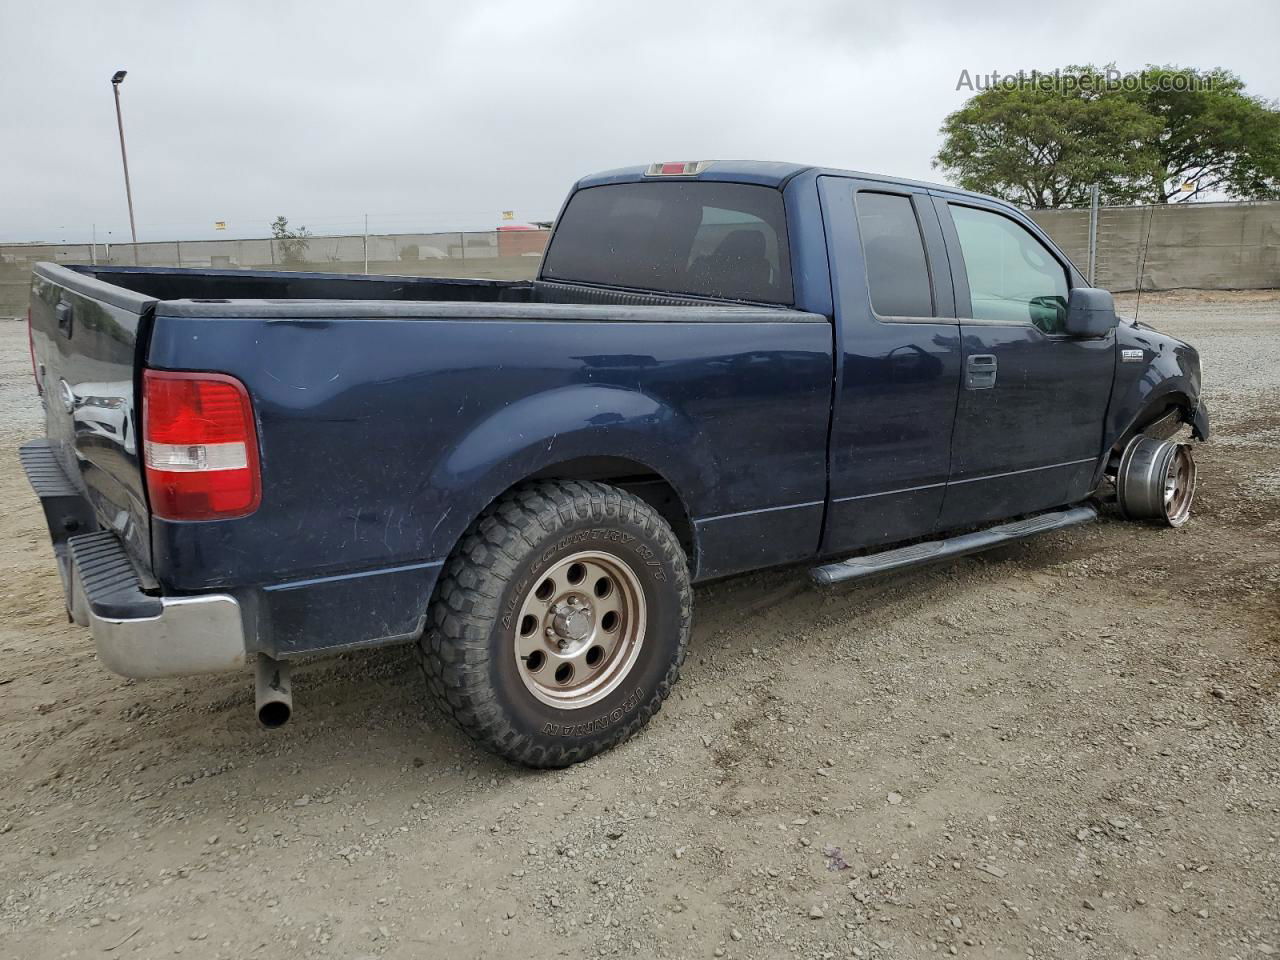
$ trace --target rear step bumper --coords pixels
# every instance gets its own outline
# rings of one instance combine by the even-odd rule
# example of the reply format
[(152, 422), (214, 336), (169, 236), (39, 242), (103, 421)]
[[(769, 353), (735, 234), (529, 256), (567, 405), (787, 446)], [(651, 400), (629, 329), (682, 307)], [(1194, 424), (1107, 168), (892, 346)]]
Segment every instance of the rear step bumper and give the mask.
[(21, 462), (44, 508), (62, 578), (67, 608), (73, 620), (89, 626), (101, 662), (116, 674), (137, 678), (176, 676), (234, 670), (246, 663), (245, 632), (239, 602), (228, 593), (172, 597), (145, 594), (140, 578), (115, 532), (94, 530), (96, 523), (89, 505), (66, 476), (48, 440), (36, 440), (23, 445), (20, 451)]
[(973, 553), (1047, 532), (1090, 522), (1098, 516), (1096, 508), (1090, 505), (1082, 505), (1063, 510), (1057, 510), (986, 529), (949, 538), (917, 544), (819, 566), (811, 570), (811, 577), (818, 585), (828, 585), (908, 568)]
[(70, 557), (71, 609), (74, 617), (78, 605), (87, 612), (87, 621), (101, 661), (114, 673), (133, 678), (165, 677), (229, 671), (245, 666), (246, 656), (243, 624), (239, 602), (228, 594), (211, 594), (185, 597), (162, 597), (143, 594), (139, 578), (119, 539), (111, 530), (73, 536), (68, 541)]

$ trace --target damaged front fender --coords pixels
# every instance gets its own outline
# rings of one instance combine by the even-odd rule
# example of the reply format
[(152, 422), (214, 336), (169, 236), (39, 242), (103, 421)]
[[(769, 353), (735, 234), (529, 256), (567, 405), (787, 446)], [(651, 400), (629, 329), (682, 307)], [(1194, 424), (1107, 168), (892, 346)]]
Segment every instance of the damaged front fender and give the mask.
[(1201, 367), (1198, 352), (1188, 344), (1128, 319), (1123, 319), (1117, 329), (1118, 360), (1104, 438), (1104, 449), (1113, 449), (1123, 444), (1135, 433), (1171, 414), (1179, 421), (1191, 423), (1198, 439), (1206, 439), (1209, 433), (1208, 415), (1201, 398)]
[(1197, 407), (1191, 422), (1194, 437), (1198, 440), (1203, 441), (1207, 441), (1211, 434), (1211, 427), (1207, 407), (1202, 399)]

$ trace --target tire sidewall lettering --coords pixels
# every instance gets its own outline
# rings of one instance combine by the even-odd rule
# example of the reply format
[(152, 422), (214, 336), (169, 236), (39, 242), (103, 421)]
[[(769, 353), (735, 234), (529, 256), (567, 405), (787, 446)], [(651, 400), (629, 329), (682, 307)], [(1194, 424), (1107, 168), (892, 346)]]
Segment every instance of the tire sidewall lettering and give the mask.
[(520, 599), (525, 594), (531, 578), (526, 576), (516, 584), (504, 602), (500, 621), (504, 629), (514, 629), (514, 619)]
[(621, 705), (615, 707), (607, 713), (579, 723), (564, 724), (548, 721), (543, 724), (542, 733), (547, 736), (574, 737), (586, 736), (617, 725), (621, 720), (636, 709), (644, 700), (644, 690), (637, 687)]

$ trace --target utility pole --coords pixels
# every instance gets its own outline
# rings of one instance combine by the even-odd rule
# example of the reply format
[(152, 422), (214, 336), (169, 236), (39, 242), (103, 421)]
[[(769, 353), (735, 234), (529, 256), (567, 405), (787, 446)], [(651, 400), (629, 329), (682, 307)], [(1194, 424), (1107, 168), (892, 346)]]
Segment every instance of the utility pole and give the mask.
[(369, 271), (368, 260), (368, 214), (364, 214), (364, 234), (363, 241), (364, 263), (364, 274), (368, 275)]
[(127, 70), (119, 70), (112, 77), (112, 81), (117, 120), (128, 208), (135, 265), (137, 265), (137, 238), (132, 197), (121, 111), (120, 96), (120, 86), (123, 82), (127, 74)]

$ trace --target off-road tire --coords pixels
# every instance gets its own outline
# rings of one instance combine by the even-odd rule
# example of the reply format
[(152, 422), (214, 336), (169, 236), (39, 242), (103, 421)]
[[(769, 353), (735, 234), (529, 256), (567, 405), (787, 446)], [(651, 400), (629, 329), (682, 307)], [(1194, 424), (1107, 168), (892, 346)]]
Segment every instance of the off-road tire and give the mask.
[[(580, 762), (629, 738), (656, 714), (678, 678), (690, 632), (692, 599), (686, 557), (668, 523), (643, 500), (612, 486), (592, 481), (539, 481), (520, 486), (491, 504), (468, 530), (443, 568), (428, 613), (426, 631), (416, 647), (433, 698), (463, 731), (491, 752), (530, 767), (553, 768)], [(564, 557), (584, 549), (610, 553), (632, 567), (643, 591), (648, 615), (642, 644), (625, 680), (599, 702), (575, 709), (561, 709), (536, 699), (520, 676), (513, 646), (518, 609), (532, 582)]]

